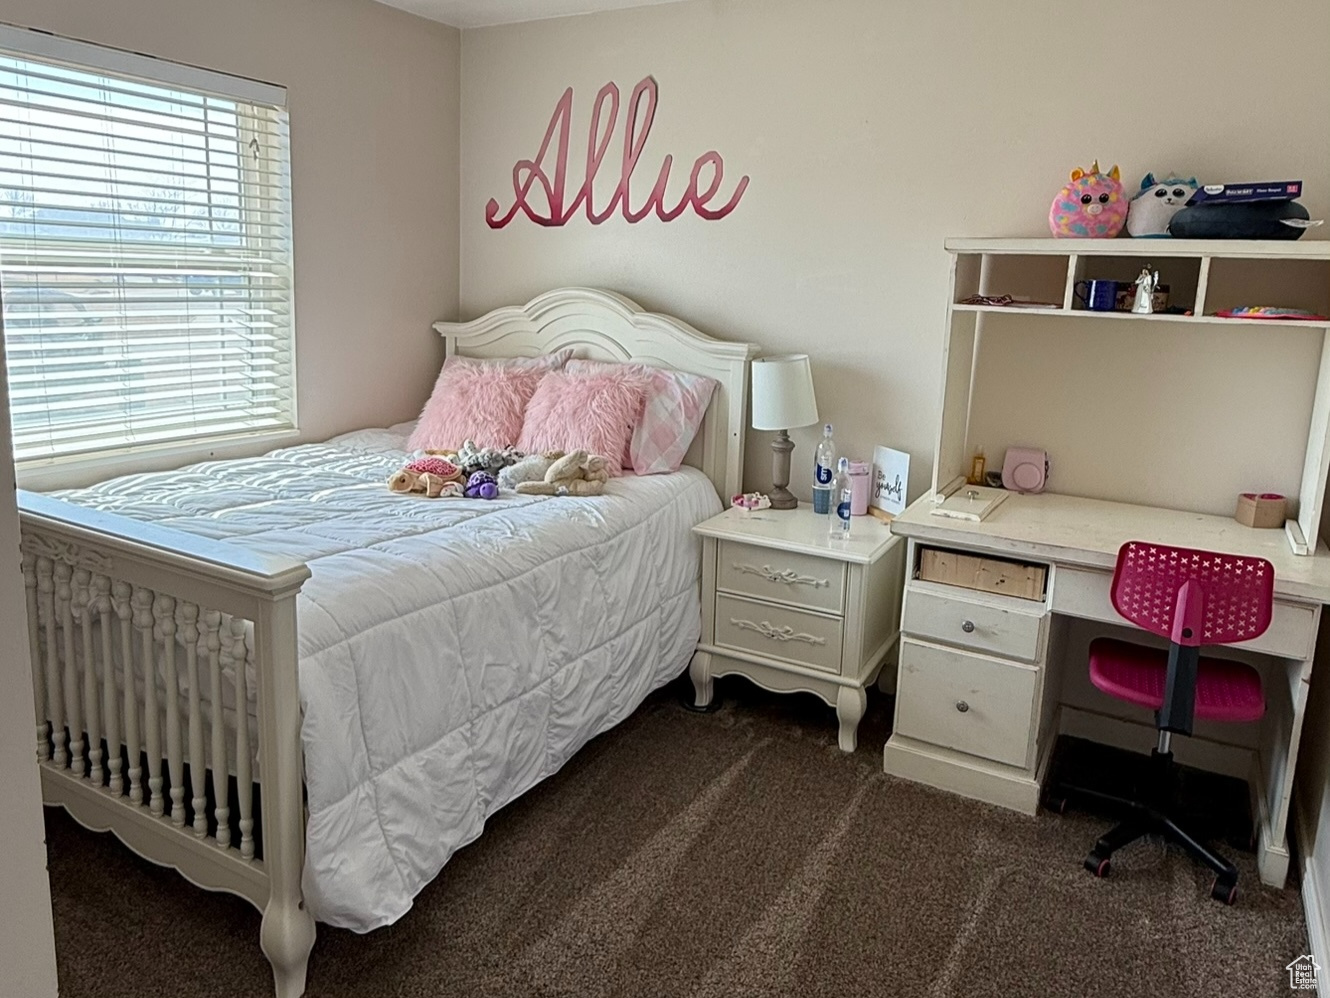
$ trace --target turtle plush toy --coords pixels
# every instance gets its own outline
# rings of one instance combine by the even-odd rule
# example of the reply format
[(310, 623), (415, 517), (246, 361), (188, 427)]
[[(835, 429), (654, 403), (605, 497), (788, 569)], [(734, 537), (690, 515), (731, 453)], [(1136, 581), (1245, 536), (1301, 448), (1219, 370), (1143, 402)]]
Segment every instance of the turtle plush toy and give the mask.
[(477, 498), (490, 500), (498, 497), (499, 490), (495, 476), (487, 471), (476, 471), (469, 476), (464, 493), (465, 498)]

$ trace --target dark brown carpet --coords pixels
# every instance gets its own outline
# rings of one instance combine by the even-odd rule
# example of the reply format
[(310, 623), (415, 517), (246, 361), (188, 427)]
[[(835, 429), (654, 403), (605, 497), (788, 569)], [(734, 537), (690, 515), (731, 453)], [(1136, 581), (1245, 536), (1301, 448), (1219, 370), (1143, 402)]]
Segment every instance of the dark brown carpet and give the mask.
[[(478, 842), (460, 852), (397, 925), (363, 936), (321, 927), (308, 978), (310, 998), (412, 996), (747, 998), (751, 996), (886, 996), (905, 998), (1282, 996), (1288, 994), (1284, 966), (1307, 948), (1298, 892), (1260, 887), (1250, 855), (1239, 855), (1244, 896), (1231, 910), (1208, 900), (1209, 875), (1156, 844), (1142, 843), (1115, 857), (1113, 877), (1101, 883), (1082, 871), (1079, 864), (1102, 823), (1087, 817), (1024, 817), (885, 777), (880, 763), (891, 701), (874, 696), (853, 757), (836, 750), (833, 712), (809, 696), (769, 696), (738, 679), (717, 684), (726, 707), (712, 716), (682, 711), (673, 688), (654, 696), (627, 722), (585, 748), (563, 771), (499, 814)], [(109, 837), (84, 831), (61, 813), (50, 812), (47, 829), (63, 998), (268, 995), (272, 984), (257, 942), (259, 916), (245, 901), (192, 889), (174, 874), (138, 860)]]

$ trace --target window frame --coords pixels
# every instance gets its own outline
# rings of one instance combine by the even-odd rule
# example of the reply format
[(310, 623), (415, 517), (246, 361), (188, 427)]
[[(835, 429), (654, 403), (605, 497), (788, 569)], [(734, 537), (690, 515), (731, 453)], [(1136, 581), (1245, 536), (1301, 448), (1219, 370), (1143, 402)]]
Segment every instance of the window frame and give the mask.
[[(288, 127), (281, 170), (286, 186), (286, 212), (283, 219), (288, 240), (286, 267), (289, 278), (286, 307), (290, 362), (288, 379), (290, 426), (274, 426), (236, 432), (129, 444), (87, 453), (37, 455), (14, 461), (19, 485), (25, 488), (58, 488), (87, 484), (112, 474), (176, 467), (189, 461), (260, 453), (280, 443), (294, 442), (300, 438), (295, 287), (294, 202), (291, 192), (292, 150)], [(0, 22), (0, 50), (25, 58), (131, 78), (145, 83), (252, 104), (268, 105), (288, 116), (286, 88), (275, 84)], [(5, 405), (9, 405), (7, 373), (3, 383)]]

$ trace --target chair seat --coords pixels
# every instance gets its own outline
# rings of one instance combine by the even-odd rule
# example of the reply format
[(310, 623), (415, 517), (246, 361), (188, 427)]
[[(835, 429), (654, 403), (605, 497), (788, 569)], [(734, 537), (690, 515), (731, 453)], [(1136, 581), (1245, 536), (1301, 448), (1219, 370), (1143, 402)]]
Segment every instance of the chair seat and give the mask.
[[(1089, 674), (1094, 685), (1102, 691), (1121, 700), (1158, 711), (1163, 702), (1168, 660), (1166, 650), (1150, 648), (1114, 639), (1102, 638), (1092, 641), (1089, 651)], [(1229, 660), (1200, 657), (1195, 698), (1195, 716), (1200, 719), (1234, 722), (1254, 721), (1264, 716), (1265, 704), (1259, 674), (1248, 664)]]

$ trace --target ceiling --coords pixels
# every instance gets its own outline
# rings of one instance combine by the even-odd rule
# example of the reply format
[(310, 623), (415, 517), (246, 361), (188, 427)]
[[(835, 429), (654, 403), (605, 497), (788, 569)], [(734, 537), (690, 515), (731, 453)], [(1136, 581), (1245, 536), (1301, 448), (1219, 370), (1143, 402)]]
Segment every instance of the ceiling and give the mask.
[(430, 19), (464, 29), (500, 24), (534, 20), (672, 2), (678, 0), (379, 0), (384, 3)]

